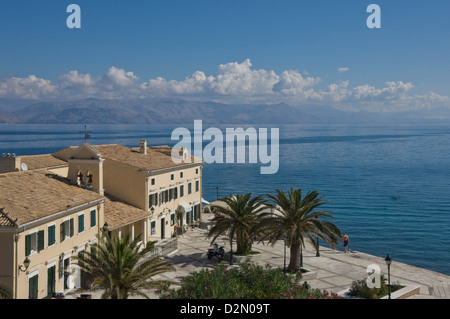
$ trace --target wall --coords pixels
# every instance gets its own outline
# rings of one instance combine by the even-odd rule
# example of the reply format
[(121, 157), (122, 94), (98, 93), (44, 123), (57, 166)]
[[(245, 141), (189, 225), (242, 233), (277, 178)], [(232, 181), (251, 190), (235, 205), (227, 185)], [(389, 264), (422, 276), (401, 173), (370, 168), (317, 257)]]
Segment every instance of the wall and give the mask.
[[(11, 273), (22, 264), (26, 257), (25, 252), (25, 236), (38, 230), (44, 230), (44, 249), (39, 252), (32, 253), (28, 258), (31, 262), (29, 267), (26, 272), (18, 271), (17, 284), (17, 290), (15, 294), (18, 299), (28, 299), (28, 279), (31, 274), (36, 274), (39, 276), (38, 281), (38, 298), (43, 298), (47, 296), (47, 267), (53, 264), (56, 264), (56, 284), (55, 288), (56, 292), (61, 292), (64, 290), (63, 285), (64, 277), (59, 278), (60, 262), (61, 255), (65, 259), (69, 258), (71, 264), (77, 264), (73, 257), (77, 255), (79, 251), (89, 248), (89, 244), (96, 240), (96, 236), (104, 223), (103, 214), (103, 204), (92, 206), (46, 223), (20, 232), (20, 237), (17, 243), (17, 260), (18, 264), (15, 264), (15, 259), (11, 258), (9, 265)], [(60, 225), (66, 220), (74, 218), (74, 236), (61, 242), (60, 233)], [(55, 225), (55, 244), (48, 246), (48, 226)], [(84, 213), (84, 231), (78, 234), (78, 216)], [(96, 225), (90, 228), (90, 211), (96, 209)]]
[[(179, 206), (183, 203), (187, 204), (192, 203), (201, 204), (202, 194), (201, 165), (182, 169), (177, 169), (172, 171), (153, 175), (148, 177), (148, 189), (147, 202), (149, 201), (148, 196), (151, 193), (156, 191), (158, 194), (158, 203), (152, 216), (155, 220), (156, 224), (156, 232), (154, 235), (150, 235), (150, 222), (148, 223), (149, 227), (148, 233), (150, 237), (149, 240), (154, 240), (161, 239), (161, 214), (165, 214), (165, 238), (169, 238), (173, 236), (174, 232), (174, 226), (170, 225), (170, 213), (174, 210), (175, 214)], [(178, 188), (178, 198), (162, 204), (161, 205), (159, 195), (163, 190), (167, 190), (174, 186)], [(184, 196), (180, 198), (180, 185), (184, 185)], [(188, 182), (191, 182), (192, 188), (192, 193), (188, 195)], [(199, 191), (195, 192), (195, 181), (199, 180)], [(155, 180), (155, 185), (151, 185), (153, 177)], [(181, 172), (183, 173), (183, 177), (179, 177)], [(174, 177), (172, 181), (171, 177), (172, 173)], [(199, 173), (195, 173), (197, 169)], [(186, 218), (184, 214), (182, 218)]]
[(103, 166), (103, 184), (106, 193), (115, 196), (125, 202), (142, 209), (146, 210), (146, 177), (145, 173), (139, 171), (134, 167), (113, 160), (105, 159)]

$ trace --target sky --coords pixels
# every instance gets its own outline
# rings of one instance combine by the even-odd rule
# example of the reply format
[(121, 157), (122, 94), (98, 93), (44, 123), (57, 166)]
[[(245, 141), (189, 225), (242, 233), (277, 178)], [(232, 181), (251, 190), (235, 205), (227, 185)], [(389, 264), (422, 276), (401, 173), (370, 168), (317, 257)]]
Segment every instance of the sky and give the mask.
[[(450, 107), (450, 28), (449, 23), (450, 1), (314, 0), (306, 1), (228, 0), (171, 0), (157, 1), (49, 0), (43, 1), (21, 0), (0, 0), (0, 98), (43, 100), (67, 100), (85, 98), (177, 97), (228, 103), (287, 103), (295, 105), (323, 104), (341, 108), (386, 111)], [(380, 6), (381, 28), (368, 29), (366, 21), (370, 14), (366, 9), (372, 3)], [(81, 10), (81, 28), (68, 28), (67, 19), (71, 13), (66, 12), (69, 4), (77, 4)]]

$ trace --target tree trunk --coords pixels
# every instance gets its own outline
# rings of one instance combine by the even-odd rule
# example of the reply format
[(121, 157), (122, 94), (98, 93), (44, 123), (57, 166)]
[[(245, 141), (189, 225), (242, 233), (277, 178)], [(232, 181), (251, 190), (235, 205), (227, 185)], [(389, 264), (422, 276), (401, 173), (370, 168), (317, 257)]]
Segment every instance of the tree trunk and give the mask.
[(291, 243), (290, 252), (290, 261), (287, 270), (289, 272), (295, 272), (300, 270), (300, 245), (301, 245), (300, 241), (294, 241)]

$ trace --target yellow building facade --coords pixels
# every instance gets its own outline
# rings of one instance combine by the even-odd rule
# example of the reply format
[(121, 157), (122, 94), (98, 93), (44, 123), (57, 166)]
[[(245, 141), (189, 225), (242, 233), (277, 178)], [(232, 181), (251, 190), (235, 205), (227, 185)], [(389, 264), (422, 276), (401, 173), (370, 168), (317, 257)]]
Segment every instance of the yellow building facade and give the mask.
[[(46, 298), (57, 292), (67, 293), (72, 287), (69, 281), (73, 279), (68, 270), (76, 263), (75, 256), (95, 243), (100, 232), (117, 233), (120, 237), (130, 233), (132, 239), (139, 235), (144, 245), (150, 240), (162, 245), (176, 236), (177, 225), (184, 231), (201, 219), (202, 206), (202, 162), (189, 155), (190, 162), (174, 163), (171, 157), (172, 150), (169, 146), (149, 147), (141, 140), (139, 147), (131, 148), (116, 144), (104, 145), (90, 145), (85, 143), (77, 147), (69, 147), (52, 154), (4, 158), (0, 160), (0, 252), (0, 285), (9, 289), (13, 298)], [(180, 156), (188, 157), (184, 150), (180, 150)]]

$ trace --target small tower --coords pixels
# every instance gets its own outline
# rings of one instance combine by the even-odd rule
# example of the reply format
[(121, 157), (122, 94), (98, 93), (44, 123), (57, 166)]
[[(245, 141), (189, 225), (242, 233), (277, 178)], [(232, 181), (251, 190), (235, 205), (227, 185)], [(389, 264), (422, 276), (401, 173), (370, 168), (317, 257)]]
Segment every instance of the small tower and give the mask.
[(104, 160), (99, 152), (95, 150), (92, 146), (86, 143), (84, 143), (72, 152), (68, 160), (69, 166), (68, 177), (72, 183), (81, 187), (95, 191), (104, 196), (103, 177), (103, 164)]

